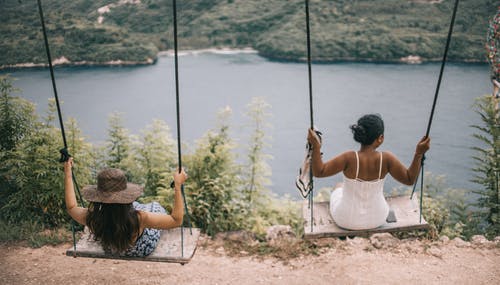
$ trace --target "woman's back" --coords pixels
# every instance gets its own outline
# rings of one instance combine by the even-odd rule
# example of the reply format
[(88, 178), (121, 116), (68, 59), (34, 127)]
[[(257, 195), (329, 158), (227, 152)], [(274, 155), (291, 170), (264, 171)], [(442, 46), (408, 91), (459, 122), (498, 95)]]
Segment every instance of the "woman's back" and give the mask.
[(388, 214), (389, 208), (384, 198), (383, 193), (384, 178), (388, 174), (401, 183), (412, 186), (418, 175), (423, 155), (430, 147), (430, 137), (424, 137), (418, 142), (413, 159), (408, 169), (390, 152), (377, 153), (377, 149), (384, 141), (384, 124), (380, 115), (374, 114), (367, 114), (358, 119), (357, 124), (351, 125), (354, 140), (362, 145), (359, 152), (348, 151), (337, 156), (324, 163), (322, 159), (321, 149), (321, 142), (312, 128), (308, 130), (308, 141), (311, 145), (312, 153), (312, 174), (316, 177), (327, 177), (342, 172), (344, 176), (344, 188), (332, 192), (330, 203), (330, 210), (334, 219), (339, 226), (351, 229), (367, 229), (377, 227), (384, 224)]
[(387, 162), (384, 158), (385, 153), (380, 152), (376, 151), (348, 151), (347, 153), (346, 166), (343, 172), (344, 176), (350, 179), (357, 179), (363, 181), (372, 181), (384, 178), (387, 173)]
[[(389, 211), (389, 207), (383, 195), (383, 188), (385, 179), (382, 177), (383, 163), (383, 153), (378, 153), (375, 158), (375, 152), (368, 155), (361, 155), (354, 151), (355, 159), (355, 163), (348, 163), (344, 175), (344, 182), (343, 187), (332, 192), (330, 199), (330, 210), (333, 218), (338, 226), (349, 229), (365, 229), (374, 228), (384, 224)], [(360, 177), (372, 178), (375, 176), (375, 179), (364, 180)], [(352, 172), (354, 172), (354, 176), (351, 176)], [(354, 164), (354, 168), (350, 166)]]

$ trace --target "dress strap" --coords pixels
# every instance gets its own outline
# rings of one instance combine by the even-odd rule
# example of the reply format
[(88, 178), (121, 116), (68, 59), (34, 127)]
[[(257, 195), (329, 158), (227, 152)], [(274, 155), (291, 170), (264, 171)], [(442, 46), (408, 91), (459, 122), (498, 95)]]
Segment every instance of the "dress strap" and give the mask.
[(359, 171), (359, 156), (357, 151), (355, 152), (356, 158), (356, 174), (355, 179), (358, 179)]
[(383, 156), (381, 151), (380, 154), (380, 161), (379, 170), (379, 174), (378, 178), (379, 180), (381, 179), (382, 165), (382, 160)]

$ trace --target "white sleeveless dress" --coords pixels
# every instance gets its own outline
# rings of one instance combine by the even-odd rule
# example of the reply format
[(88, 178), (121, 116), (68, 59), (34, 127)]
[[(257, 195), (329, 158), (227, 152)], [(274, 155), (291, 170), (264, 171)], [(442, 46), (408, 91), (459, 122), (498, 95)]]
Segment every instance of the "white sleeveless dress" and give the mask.
[(343, 187), (337, 189), (331, 193), (330, 202), (330, 212), (335, 222), (338, 226), (346, 229), (357, 230), (376, 228), (384, 224), (389, 212), (389, 207), (384, 197), (383, 192), (384, 183), (385, 179), (381, 179), (382, 161), (382, 153), (380, 153), (380, 159), (379, 178), (371, 181), (365, 181), (358, 179), (359, 169), (359, 155), (355, 151), (357, 164), (355, 179), (351, 179), (344, 176), (344, 183)]

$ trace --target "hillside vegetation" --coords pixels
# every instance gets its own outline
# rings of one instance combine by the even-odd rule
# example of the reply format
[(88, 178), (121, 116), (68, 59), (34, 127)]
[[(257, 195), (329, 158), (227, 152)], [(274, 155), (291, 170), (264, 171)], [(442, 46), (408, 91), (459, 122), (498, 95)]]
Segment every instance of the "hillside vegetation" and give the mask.
[[(394, 0), (339, 0), (335, 1), (311, 0), (310, 4), (313, 59), (317, 61), (397, 61), (409, 55), (417, 55), (426, 61), (439, 60), (442, 54), (454, 1)], [(173, 45), (172, 16), (171, 0), (74, 0), (70, 1), (44, 0), (43, 4), (53, 58), (65, 57), (72, 63), (92, 63), (103, 64), (119, 60), (131, 63), (150, 63), (155, 61), (158, 51), (171, 49)], [(218, 47), (228, 47), (233, 48), (252, 47), (262, 55), (276, 60), (302, 60), (305, 56), (305, 16), (303, 0), (192, 0), (178, 2), (179, 38), (179, 49), (196, 49)], [(31, 62), (38, 63), (46, 62), (40, 23), (36, 1), (16, 0), (0, 0), (0, 66)], [(485, 62), (484, 44), (489, 20), (495, 13), (499, 1), (485, 0), (465, 0), (460, 3), (449, 57), (451, 61), (474, 62)]]

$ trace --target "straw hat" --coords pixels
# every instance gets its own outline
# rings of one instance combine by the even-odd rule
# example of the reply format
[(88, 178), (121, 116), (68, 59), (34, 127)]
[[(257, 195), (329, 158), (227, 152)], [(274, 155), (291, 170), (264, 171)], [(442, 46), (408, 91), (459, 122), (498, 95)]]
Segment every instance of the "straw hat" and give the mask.
[(144, 189), (140, 186), (132, 183), (128, 183), (125, 174), (121, 169), (109, 168), (100, 171), (97, 176), (97, 185), (93, 185), (85, 186), (82, 190), (82, 194), (85, 199), (92, 202), (126, 204), (131, 203), (137, 199), (142, 193)]

